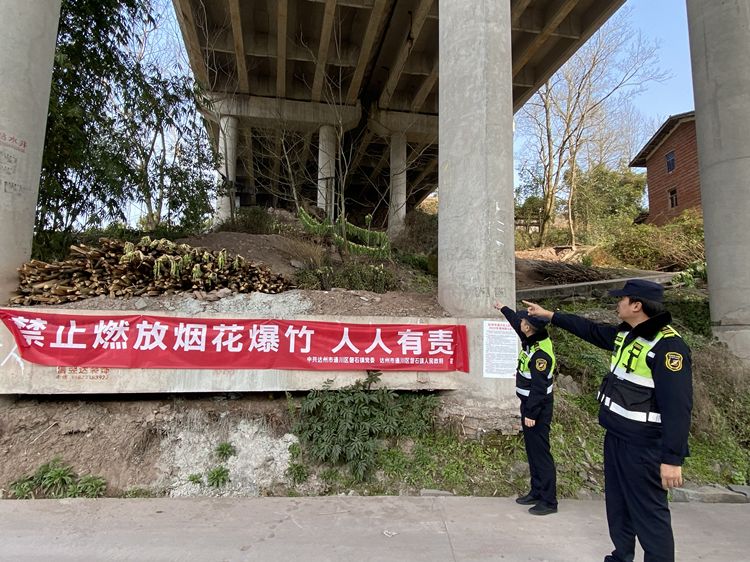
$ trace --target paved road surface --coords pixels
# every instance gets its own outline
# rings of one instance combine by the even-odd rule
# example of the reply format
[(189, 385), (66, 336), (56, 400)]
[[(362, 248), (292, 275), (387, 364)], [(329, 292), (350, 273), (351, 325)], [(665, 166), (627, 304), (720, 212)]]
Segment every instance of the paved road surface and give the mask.
[[(270, 561), (310, 562), (325, 561), (389, 562), (400, 561), (458, 562), (481, 561), (523, 562), (601, 562), (610, 549), (603, 502), (562, 500), (559, 514), (536, 518), (508, 498), (410, 497), (322, 497), (318, 498), (188, 499), (72, 500), (0, 501), (0, 558), (1, 562), (86, 561), (195, 561), (199, 562)], [(748, 562), (750, 558), (750, 504), (672, 504), (678, 562)]]

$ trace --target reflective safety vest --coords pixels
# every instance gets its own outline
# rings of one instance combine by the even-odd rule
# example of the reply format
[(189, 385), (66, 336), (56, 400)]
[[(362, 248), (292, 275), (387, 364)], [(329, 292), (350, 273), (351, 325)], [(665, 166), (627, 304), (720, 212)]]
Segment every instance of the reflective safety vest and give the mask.
[[(549, 367), (547, 394), (552, 393), (553, 388), (552, 379), (552, 375), (555, 364), (555, 358), (551, 341), (548, 337), (533, 344), (527, 352), (524, 348), (519, 355), (519, 357), (516, 380), (516, 393), (523, 396), (529, 396), (532, 384), (531, 379), (530, 361), (535, 352), (541, 349), (549, 355), (552, 363)], [(544, 370), (546, 366), (541, 369), (537, 370)]]
[(654, 383), (651, 370), (646, 361), (655, 357), (653, 348), (661, 339), (680, 336), (671, 326), (665, 326), (651, 341), (638, 336), (626, 346), (622, 345), (630, 332), (619, 332), (615, 340), (615, 348), (612, 356), (609, 374), (604, 377), (597, 396), (599, 402), (610, 411), (633, 421), (655, 425), (661, 425), (661, 416), (654, 390)]

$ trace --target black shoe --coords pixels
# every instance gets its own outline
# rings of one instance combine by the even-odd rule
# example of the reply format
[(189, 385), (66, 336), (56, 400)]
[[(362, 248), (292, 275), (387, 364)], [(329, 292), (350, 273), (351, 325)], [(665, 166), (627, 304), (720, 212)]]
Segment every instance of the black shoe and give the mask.
[(531, 494), (533, 493), (528, 493), (526, 496), (520, 497), (515, 500), (517, 504), (526, 505), (533, 505), (537, 504), (541, 499)]
[(541, 516), (546, 515), (557, 513), (557, 506), (550, 506), (544, 502), (540, 502), (533, 507), (529, 509), (529, 514)]

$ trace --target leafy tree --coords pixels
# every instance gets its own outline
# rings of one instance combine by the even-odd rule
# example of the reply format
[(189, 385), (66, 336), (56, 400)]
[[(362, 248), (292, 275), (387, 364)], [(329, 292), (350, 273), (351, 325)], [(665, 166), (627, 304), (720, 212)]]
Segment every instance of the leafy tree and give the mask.
[(606, 141), (612, 138), (633, 135), (634, 130), (627, 128), (638, 122), (631, 103), (632, 98), (645, 89), (649, 83), (665, 81), (669, 75), (657, 68), (659, 42), (647, 42), (632, 26), (628, 10), (621, 10), (596, 33), (529, 101), (518, 114), (519, 133), (525, 139), (522, 169), (534, 176), (537, 184), (541, 186), (543, 204), (539, 244), (543, 245), (549, 228), (554, 219), (554, 212), (561, 188), (567, 187), (568, 196), (569, 222), (572, 244), (575, 245), (574, 205), (573, 200), (578, 188), (578, 174), (582, 160), (610, 161), (603, 154), (631, 149), (633, 142), (620, 143), (619, 147)]
[[(642, 203), (646, 187), (646, 179), (645, 174), (635, 172), (623, 163), (618, 170), (611, 170), (603, 164), (585, 172), (579, 171), (578, 180), (577, 195), (573, 202), (572, 212), (574, 216), (578, 234), (588, 243), (599, 243), (617, 230), (616, 226), (619, 222), (628, 225), (644, 210)], [(566, 182), (570, 180), (568, 175)]]
[(46, 230), (70, 230), (116, 221), (127, 221), (126, 211), (131, 204), (144, 208), (144, 226), (150, 231), (163, 222), (199, 225), (211, 210), (210, 195), (215, 188), (212, 175), (216, 162), (198, 109), (204, 97), (179, 64), (180, 52), (163, 53), (166, 42), (157, 33), (164, 20), (162, 0), (63, 0), (57, 41), (36, 222), (37, 233)]
[(62, 0), (50, 97), (36, 221), (37, 230), (68, 230), (83, 217), (111, 218), (122, 217), (121, 207), (126, 193), (121, 179), (127, 172), (126, 163), (107, 147), (107, 136), (114, 130), (115, 116), (110, 109), (112, 98), (119, 88), (127, 84), (130, 69), (124, 47), (130, 39), (136, 21), (148, 19), (147, 3), (143, 0)]

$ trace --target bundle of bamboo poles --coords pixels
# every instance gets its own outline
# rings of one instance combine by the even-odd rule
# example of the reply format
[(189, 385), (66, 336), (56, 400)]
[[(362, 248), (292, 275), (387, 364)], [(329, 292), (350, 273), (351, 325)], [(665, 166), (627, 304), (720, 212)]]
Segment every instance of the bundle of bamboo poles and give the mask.
[(138, 244), (105, 238), (100, 239), (101, 248), (93, 248), (82, 245), (72, 246), (69, 258), (63, 262), (47, 263), (35, 260), (24, 264), (19, 270), (20, 279), (19, 296), (12, 298), (11, 304), (21, 305), (56, 304), (104, 295), (125, 300), (140, 296), (153, 296), (190, 291), (202, 291), (225, 287), (237, 292), (260, 292), (273, 294), (283, 292), (292, 286), (284, 276), (273, 274), (266, 266), (249, 264), (240, 256), (229, 256), (225, 250), (211, 252), (186, 245), (177, 245), (165, 239), (152, 241), (146, 236)]

